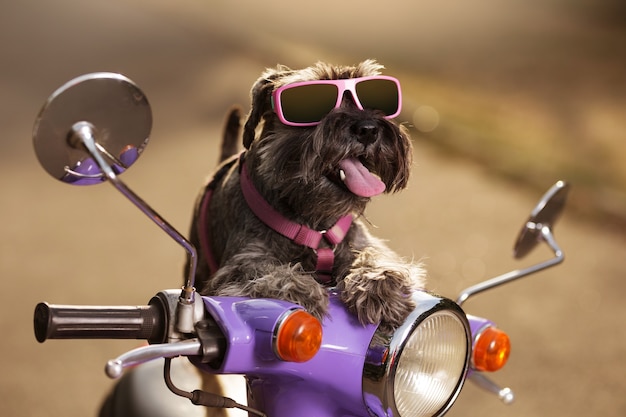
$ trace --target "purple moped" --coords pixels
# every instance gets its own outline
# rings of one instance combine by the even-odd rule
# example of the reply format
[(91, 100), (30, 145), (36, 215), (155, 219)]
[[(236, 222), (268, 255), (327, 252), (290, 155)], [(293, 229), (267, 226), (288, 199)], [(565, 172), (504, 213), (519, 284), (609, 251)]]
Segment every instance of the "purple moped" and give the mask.
[[(195, 293), (193, 278), (197, 262), (196, 248), (118, 178), (142, 153), (148, 141), (152, 121), (151, 110), (144, 93), (125, 76), (109, 73), (92, 73), (77, 78), (57, 89), (43, 106), (35, 124), (33, 137), (36, 154), (43, 168), (56, 179), (72, 184), (94, 184), (108, 181), (148, 217), (185, 249), (190, 260), (183, 289), (159, 291), (145, 306), (77, 306), (37, 304), (33, 318), (36, 340), (84, 338), (120, 338), (148, 340), (148, 344), (121, 355), (106, 364), (106, 374), (112, 378), (121, 377), (99, 412), (101, 416), (140, 416), (205, 415), (205, 407), (240, 408), (252, 415), (275, 417), (302, 416), (332, 417), (349, 416), (441, 416), (451, 409), (467, 378), (498, 395), (503, 402), (510, 403), (514, 398), (512, 390), (500, 387), (485, 376), (486, 372), (496, 371), (506, 363), (510, 350), (509, 338), (492, 321), (466, 314), (460, 306), (474, 295), (560, 263), (564, 255), (553, 237), (553, 227), (565, 204), (569, 186), (560, 180), (543, 196), (524, 225), (514, 246), (514, 255), (521, 258), (541, 242), (549, 245), (555, 257), (521, 270), (515, 270), (466, 289), (455, 301), (422, 290), (412, 294), (417, 307), (392, 335), (380, 333), (377, 325), (364, 326), (344, 308), (335, 289), (329, 287), (330, 315), (321, 323), (298, 305), (278, 300), (229, 297), (202, 297)], [(246, 376), (247, 404), (197, 389), (186, 390), (179, 387), (198, 381), (197, 374), (189, 371)]]

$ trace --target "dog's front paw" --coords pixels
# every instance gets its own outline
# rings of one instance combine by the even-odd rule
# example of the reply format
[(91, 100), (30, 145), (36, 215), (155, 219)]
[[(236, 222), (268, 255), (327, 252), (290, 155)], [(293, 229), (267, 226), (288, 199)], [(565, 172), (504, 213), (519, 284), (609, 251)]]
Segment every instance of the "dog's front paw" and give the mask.
[(348, 309), (357, 315), (360, 322), (364, 324), (381, 323), (380, 328), (384, 333), (389, 333), (400, 325), (415, 307), (411, 294), (414, 289), (405, 275), (394, 271), (385, 271), (378, 275), (367, 274), (361, 275), (353, 274), (343, 279), (341, 287), (342, 291), (341, 296)]
[[(251, 271), (229, 267), (222, 267), (209, 283), (214, 286), (207, 294), (225, 296), (241, 296), (255, 298), (269, 298), (278, 299), (298, 304), (319, 320), (323, 321), (328, 311), (328, 292), (313, 279), (310, 274), (304, 272), (299, 264), (293, 265), (277, 265), (259, 262), (255, 262), (256, 269)], [(240, 279), (248, 275), (249, 279)], [(229, 277), (238, 277), (238, 280)]]

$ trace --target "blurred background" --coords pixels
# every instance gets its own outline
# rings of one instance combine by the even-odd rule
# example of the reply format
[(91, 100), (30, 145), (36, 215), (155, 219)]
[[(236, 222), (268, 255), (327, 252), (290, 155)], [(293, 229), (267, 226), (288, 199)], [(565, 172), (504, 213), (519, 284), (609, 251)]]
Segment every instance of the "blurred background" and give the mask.
[(371, 57), (378, 60), (403, 83), (404, 111), (400, 118), (412, 129), (416, 161), (409, 189), (397, 195), (376, 198), (367, 214), (377, 234), (386, 238), (394, 249), (406, 257), (423, 258), (428, 267), (430, 288), (454, 299), (463, 288), (490, 277), (548, 258), (550, 252), (540, 249), (523, 261), (513, 261), (510, 251), (517, 234), (539, 197), (558, 179), (570, 180), (573, 186), (568, 207), (554, 234), (567, 255), (564, 265), (480, 296), (464, 304), (466, 311), (495, 320), (510, 335), (514, 348), (508, 366), (492, 378), (515, 391), (518, 400), (508, 407), (468, 382), (450, 415), (517, 416), (625, 416), (626, 356), (624, 259), (626, 215), (626, 48), (626, 7), (623, 2), (604, 0), (439, 0), (364, 2), (319, 0), (315, 2), (198, 0), (18, 1), (0, 0), (0, 177), (2, 230), (0, 244), (0, 329), (5, 336), (0, 346), (0, 414), (4, 416), (93, 416), (111, 383), (103, 373), (104, 362), (137, 345), (135, 341), (51, 341), (38, 345), (32, 331), (32, 311), (39, 300), (60, 304), (145, 304), (156, 291), (180, 286), (184, 252), (108, 185), (78, 189), (52, 180), (38, 165), (31, 146), (32, 125), (47, 96), (74, 76), (97, 71), (120, 72), (134, 80), (146, 93), (154, 111), (154, 125), (149, 149), (123, 180), (181, 231), (186, 233), (196, 192), (215, 165), (223, 118), (232, 103), (247, 107), (249, 88), (265, 68), (281, 63), (298, 69), (320, 60), (349, 65)]

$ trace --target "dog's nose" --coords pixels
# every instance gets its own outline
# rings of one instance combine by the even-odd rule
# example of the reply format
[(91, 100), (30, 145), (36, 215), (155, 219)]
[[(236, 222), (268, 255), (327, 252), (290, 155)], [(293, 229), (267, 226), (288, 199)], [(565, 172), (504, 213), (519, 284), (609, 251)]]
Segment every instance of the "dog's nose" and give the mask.
[(352, 129), (357, 138), (362, 144), (367, 145), (371, 144), (376, 141), (378, 130), (378, 126), (374, 122), (370, 121), (360, 121), (355, 124)]

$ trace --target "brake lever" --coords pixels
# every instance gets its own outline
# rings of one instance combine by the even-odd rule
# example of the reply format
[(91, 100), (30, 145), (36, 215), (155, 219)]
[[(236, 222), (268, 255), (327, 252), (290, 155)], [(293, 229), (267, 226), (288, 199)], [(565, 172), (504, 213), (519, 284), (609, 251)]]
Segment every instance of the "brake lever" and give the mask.
[(121, 376), (125, 368), (160, 358), (172, 358), (180, 356), (196, 356), (202, 354), (202, 347), (201, 342), (197, 339), (189, 339), (172, 343), (158, 344), (149, 345), (140, 347), (127, 352), (114, 359), (108, 361), (105, 367), (105, 372), (110, 378), (115, 379)]

